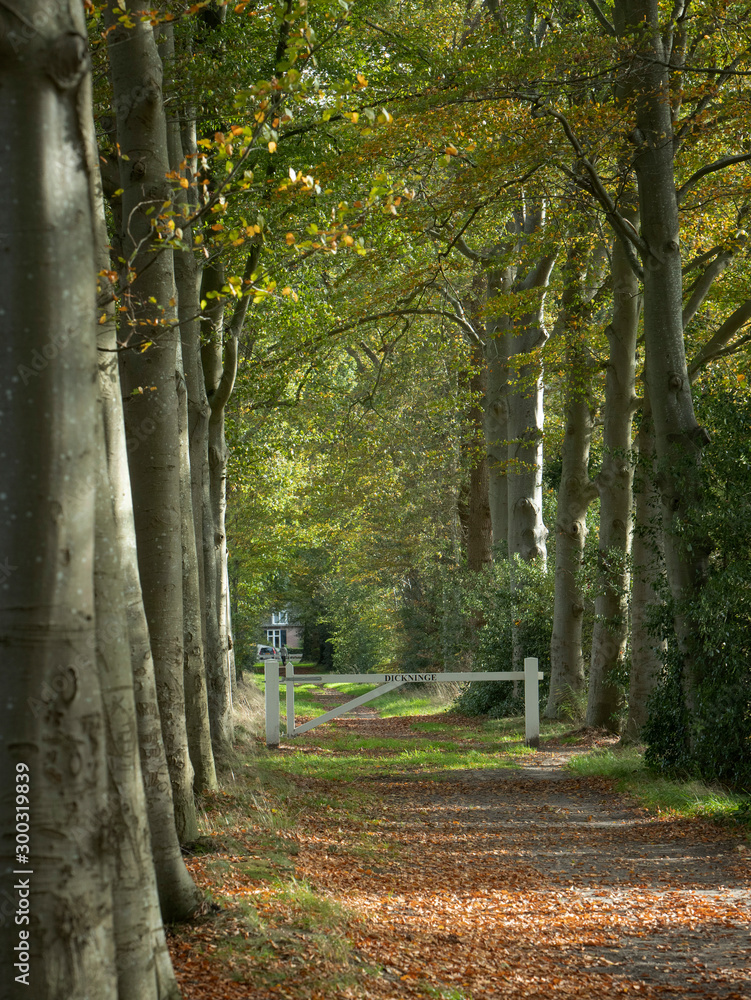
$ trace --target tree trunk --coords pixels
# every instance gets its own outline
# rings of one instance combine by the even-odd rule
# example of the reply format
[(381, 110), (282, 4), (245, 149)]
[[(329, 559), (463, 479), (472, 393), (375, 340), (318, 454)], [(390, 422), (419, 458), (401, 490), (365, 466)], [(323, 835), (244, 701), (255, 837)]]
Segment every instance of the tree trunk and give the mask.
[(120, 23), (118, 10), (107, 12), (108, 46), (116, 109), (124, 222), (123, 247), (134, 276), (124, 297), (129, 319), (128, 348), (121, 355), (121, 373), (125, 403), (125, 421), (128, 437), (140, 445), (130, 450), (130, 474), (134, 506), (140, 578), (154, 661), (162, 730), (172, 786), (177, 830), (182, 843), (193, 841), (198, 834), (193, 788), (193, 769), (188, 751), (183, 674), (183, 614), (178, 407), (176, 369), (178, 332), (172, 251), (164, 247), (158, 250), (158, 213), (172, 195), (166, 176), (169, 169), (166, 124), (161, 86), (162, 67), (149, 19), (140, 20), (138, 3), (124, 4), (133, 13), (133, 28)]
[[(209, 718), (203, 637), (203, 609), (200, 602), (199, 563), (196, 547), (196, 524), (194, 519), (189, 441), (189, 422), (188, 393), (185, 381), (180, 379), (178, 392), (179, 414), (180, 459), (181, 535), (183, 553), (184, 681), (187, 736), (191, 762), (194, 769), (194, 788), (196, 792), (216, 789), (218, 785), (212, 748)], [(182, 349), (178, 344), (178, 357), (182, 368)]]
[(683, 333), (682, 275), (678, 202), (675, 180), (675, 146), (670, 103), (670, 26), (663, 38), (659, 0), (618, 0), (615, 11), (633, 33), (638, 47), (633, 64), (637, 146), (634, 164), (638, 181), (644, 278), (644, 330), (646, 375), (654, 422), (659, 489), (662, 502), (666, 570), (672, 596), (676, 600), (675, 631), (684, 655), (684, 682), (687, 707), (692, 711), (696, 684), (701, 675), (701, 664), (689, 655), (681, 601), (697, 598), (705, 579), (709, 545), (700, 528), (691, 532), (692, 537), (679, 539), (675, 529), (690, 511), (695, 524), (702, 505), (699, 477), (700, 454), (709, 437), (696, 421), (686, 363)]
[(467, 554), (468, 568), (478, 571), (492, 563), (492, 531), (488, 493), (488, 464), (486, 456), (481, 456), (471, 469), (470, 474), (468, 513)]
[[(487, 455), (489, 504), (492, 529), (492, 545), (506, 557), (508, 553), (508, 483), (506, 473), (508, 454), (508, 407), (506, 397), (508, 376), (503, 337), (506, 327), (493, 319), (488, 319), (486, 323), (485, 354), (487, 370), (486, 379), (484, 423)], [(493, 297), (505, 289), (504, 271), (496, 272), (490, 271), (487, 280), (487, 301), (492, 302)]]
[(4, 693), (0, 706), (1, 851), (6, 938), (30, 946), (28, 959), (6, 940), (0, 960), (2, 988), (21, 996), (25, 987), (36, 1000), (117, 1000), (110, 866), (104, 848), (107, 807), (105, 720), (95, 654), (94, 513), (96, 470), (96, 363), (92, 325), (95, 308), (95, 269), (84, 117), (91, 108), (77, 98), (89, 69), (87, 36), (80, 6), (30, 0), (23, 5), (23, 17), (45, 29), (25, 32), (22, 20), (0, 4), (0, 122), (3, 138), (0, 166), (3, 188), (0, 227), (0, 337), (4, 351), (0, 377), (0, 567), (0, 624)]
[(661, 643), (649, 630), (650, 620), (660, 602), (656, 587), (664, 568), (660, 499), (655, 482), (653, 429), (649, 397), (645, 397), (637, 441), (638, 463), (634, 480), (635, 518), (632, 559), (633, 565), (633, 579), (631, 603), (631, 665), (629, 683), (627, 722), (624, 731), (624, 740), (628, 742), (638, 741), (648, 716), (648, 699), (660, 674), (662, 666), (658, 650)]
[(224, 449), (223, 410), (215, 416), (211, 400), (218, 390), (222, 376), (223, 307), (220, 301), (207, 298), (207, 292), (220, 290), (224, 285), (224, 267), (204, 267), (200, 298), (210, 304), (203, 325), (203, 341), (201, 349), (201, 359), (205, 382), (205, 390), (209, 403), (209, 418), (207, 426), (207, 446), (204, 470), (203, 532), (206, 597), (207, 679), (211, 732), (215, 753), (226, 753), (232, 745), (233, 736), (232, 713), (232, 693), (226, 639), (221, 626), (224, 615), (221, 603), (223, 573), (221, 559), (223, 540), (221, 518), (223, 490), (222, 468), (226, 476), (226, 459), (222, 458)]
[[(537, 308), (514, 320), (504, 339), (504, 345), (508, 369), (515, 372), (506, 389), (508, 449), (506, 473), (508, 496), (508, 554), (512, 561), (512, 585), (516, 590), (518, 585), (513, 581), (518, 575), (513, 569), (514, 560), (539, 563), (544, 569), (547, 557), (546, 542), (547, 533), (542, 514), (542, 485), (543, 393), (541, 349), (547, 338), (543, 322), (544, 293), (556, 258), (552, 256), (541, 258), (517, 286), (520, 291), (540, 290)], [(512, 625), (512, 661), (514, 670), (522, 670), (527, 650), (524, 622), (520, 621)], [(526, 227), (534, 230), (541, 224), (535, 217), (525, 222)], [(523, 355), (526, 359), (520, 363), (516, 359)]]
[(235, 659), (234, 636), (233, 634), (231, 590), (229, 571), (229, 554), (226, 555), (225, 562), (225, 610), (227, 626), (228, 646), (228, 659), (231, 682), (231, 692), (234, 705), (237, 694), (237, 685), (238, 681), (237, 666)]
[(574, 347), (567, 361), (567, 377), (565, 431), (562, 449), (562, 475), (558, 495), (556, 523), (554, 619), (551, 643), (551, 673), (549, 697), (546, 712), (547, 718), (576, 717), (577, 711), (576, 702), (584, 690), (585, 676), (582, 648), (582, 627), (585, 607), (581, 584), (581, 573), (584, 549), (587, 534), (586, 519), (587, 510), (597, 492), (588, 475), (589, 453), (595, 413), (591, 393), (592, 370)]
[[(199, 528), (202, 494), (203, 450), (205, 446), (205, 421), (198, 412), (206, 402), (204, 389), (197, 376), (200, 363), (200, 305), (198, 269), (192, 249), (175, 251), (174, 256), (180, 338), (177, 346), (180, 459), (180, 492), (182, 563), (184, 681), (187, 736), (191, 762), (194, 770), (194, 791), (199, 792), (218, 787), (213, 756), (209, 719), (205, 663), (204, 578), (202, 552), (202, 532)], [(191, 140), (195, 126), (182, 129), (174, 111), (167, 120), (168, 151), (171, 169), (187, 180), (188, 188), (179, 187), (176, 200), (185, 220), (197, 206), (197, 197), (188, 198), (187, 191), (194, 195), (194, 141), (186, 157), (183, 150), (183, 133)], [(173, 25), (163, 26), (162, 61), (167, 77), (171, 76), (175, 55)], [(192, 247), (192, 228), (183, 222), (183, 239), (188, 247)], [(191, 442), (191, 416), (196, 435)]]
[[(632, 423), (635, 394), (635, 359), (640, 303), (639, 282), (628, 262), (622, 244), (616, 239), (613, 254), (612, 272), (613, 290), (613, 319), (606, 331), (609, 345), (609, 357), (605, 392), (602, 466), (596, 480), (601, 503), (598, 554), (598, 581), (590, 669), (587, 715), (587, 725), (617, 730), (622, 701), (621, 688), (610, 679), (623, 662), (628, 632), (628, 556), (630, 548), (633, 464), (631, 454)], [(636, 212), (631, 212), (631, 222), (636, 223)]]
[(216, 609), (221, 672), (222, 742), (231, 741), (233, 737), (232, 714), (232, 670), (230, 658), (230, 639), (227, 609), (227, 574), (226, 570), (227, 548), (225, 524), (226, 512), (226, 482), (228, 457), (224, 429), (224, 405), (215, 406), (216, 391), (208, 393), (211, 410), (209, 427), (210, 508), (216, 570), (216, 588), (214, 601)]
[[(103, 402), (108, 472), (114, 495), (114, 510), (136, 703), (140, 765), (144, 781), (153, 855), (162, 916), (166, 923), (186, 919), (195, 912), (201, 897), (185, 866), (177, 834), (171, 785), (163, 741), (148, 627), (144, 610), (138, 570), (135, 529), (126, 450), (126, 443), (114, 324), (108, 323), (98, 326), (98, 340), (100, 348), (100, 390)], [(107, 269), (106, 261), (100, 260), (99, 271)], [(138, 441), (130, 439), (130, 447), (138, 447)], [(99, 256), (107, 258), (105, 248)]]
[(585, 676), (582, 648), (582, 630), (585, 607), (581, 581), (582, 562), (587, 534), (586, 515), (588, 507), (596, 495), (596, 488), (589, 478), (588, 465), (595, 415), (592, 387), (594, 369), (584, 341), (586, 319), (584, 285), (586, 271), (579, 246), (574, 242), (563, 270), (564, 287), (559, 321), (566, 341), (565, 429), (562, 447), (562, 472), (558, 495), (556, 522), (554, 616), (551, 642), (551, 676), (546, 716), (550, 718), (575, 718), (580, 710), (577, 703), (584, 690)]
[(468, 418), (472, 430), (470, 442), (469, 478), (466, 499), (462, 506), (463, 534), (465, 539), (467, 563), (469, 570), (477, 571), (492, 563), (492, 531), (489, 495), (488, 459), (485, 446), (478, 452), (478, 443), (483, 440), (484, 401), (487, 372), (482, 355), (476, 349), (473, 353), (474, 367), (470, 382), (470, 388), (476, 399), (470, 408)]
[[(208, 560), (215, 572), (215, 603), (221, 661), (211, 664), (209, 694), (213, 741), (222, 750), (229, 748), (233, 740), (232, 693), (235, 675), (229, 615), (229, 598), (226, 532), (226, 495), (227, 449), (224, 431), (224, 416), (226, 405), (232, 394), (237, 371), (238, 343), (249, 305), (248, 287), (259, 260), (261, 243), (257, 240), (251, 247), (246, 262), (241, 286), (242, 294), (237, 300), (226, 334), (222, 337), (223, 325), (219, 316), (208, 324), (209, 339), (204, 344), (201, 352), (211, 413), (209, 420), (210, 523), (212, 532), (214, 558)], [(223, 278), (222, 272), (212, 274), (207, 268), (203, 276), (216, 287)]]
[(507, 394), (508, 408), (508, 459), (507, 472), (509, 525), (508, 544), (510, 558), (517, 556), (525, 562), (538, 561), (545, 565), (547, 532), (542, 519), (542, 457), (543, 401), (542, 371), (540, 360), (536, 359), (518, 366), (517, 385), (530, 386), (524, 389), (509, 386)]
[(119, 997), (137, 997), (141, 1000), (161, 1000), (180, 996), (167, 948), (160, 909), (138, 746), (138, 735), (129, 639), (112, 495), (107, 469), (103, 424), (97, 420), (99, 470), (96, 500), (95, 562), (94, 570), (98, 674), (102, 683), (109, 785), (106, 844), (113, 870), (114, 934), (116, 953)]
[[(176, 831), (171, 787), (162, 737), (148, 627), (145, 616), (138, 572), (135, 530), (129, 476), (118, 359), (114, 301), (101, 310), (97, 327), (97, 341), (99, 356), (99, 395), (102, 409), (104, 442), (104, 461), (113, 508), (112, 538), (118, 556), (120, 597), (112, 606), (121, 608), (128, 639), (129, 663), (135, 700), (139, 770), (145, 790), (145, 801), (150, 833), (150, 847), (162, 917), (165, 922), (174, 922), (191, 916), (202, 899), (185, 866)], [(110, 269), (107, 230), (99, 171), (95, 166), (92, 172), (93, 203), (97, 272), (102, 274)], [(116, 221), (121, 217), (117, 200), (113, 206), (113, 215)], [(163, 973), (157, 977), (169, 989), (169, 978)], [(92, 121), (91, 146), (96, 147)], [(130, 443), (137, 448), (137, 440)]]
[[(513, 321), (504, 339), (507, 364), (514, 373), (507, 390), (508, 434), (508, 511), (509, 515), (508, 544), (510, 558), (518, 557), (527, 562), (535, 560), (545, 566), (547, 530), (542, 519), (542, 459), (543, 403), (542, 367), (540, 351), (548, 336), (543, 323), (544, 294), (555, 262), (555, 255), (540, 258), (524, 279), (515, 283), (515, 288), (522, 292), (539, 291), (538, 302), (534, 308)], [(525, 232), (535, 232), (542, 224), (542, 213), (539, 209), (524, 219)], [(520, 363), (514, 360), (522, 356), (526, 359)]]
[[(192, 507), (195, 524), (196, 549), (198, 557), (198, 576), (204, 647), (205, 643), (205, 629), (206, 587), (203, 555), (203, 514), (204, 471), (208, 460), (208, 426), (209, 412), (200, 354), (200, 276), (193, 254), (189, 251), (178, 251), (174, 254), (184, 373), (187, 392), (188, 424), (188, 436), (190, 459)], [(191, 237), (189, 232), (185, 238), (189, 244)]]

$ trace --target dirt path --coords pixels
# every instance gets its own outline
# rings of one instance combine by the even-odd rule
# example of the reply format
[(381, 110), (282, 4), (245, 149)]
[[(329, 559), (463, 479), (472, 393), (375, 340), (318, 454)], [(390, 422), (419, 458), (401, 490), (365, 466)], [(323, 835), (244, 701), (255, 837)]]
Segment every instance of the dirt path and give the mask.
[[(498, 767), (429, 771), (415, 761), (434, 761), (425, 744), (437, 736), (424, 731), (427, 719), (389, 718), (364, 710), (310, 733), (273, 753), (276, 767), (266, 791), (250, 762), (238, 770), (234, 784), (205, 802), (214, 832), (188, 861), (192, 874), (216, 901), (193, 924), (172, 929), (169, 944), (185, 1000), (557, 1000), (593, 1000), (624, 996), (751, 1000), (751, 852), (734, 828), (649, 814), (615, 792), (609, 780), (573, 777), (564, 764), (583, 747), (546, 743), (535, 755), (510, 757), (498, 751)], [(496, 750), (482, 750), (474, 722), (444, 715), (433, 719), (466, 754), (474, 746), (494, 763)], [(427, 753), (394, 759), (405, 739)], [(291, 808), (292, 823), (277, 825), (274, 816)], [(331, 919), (331, 904), (341, 904), (347, 912)], [(320, 695), (322, 707), (331, 707), (332, 695)], [(295, 766), (284, 767), (284, 756), (295, 756)], [(592, 735), (583, 744), (608, 742)], [(316, 760), (306, 771), (304, 754)], [(364, 762), (353, 767), (353, 752)]]
[[(431, 996), (449, 1000), (522, 997), (607, 997), (614, 996), (751, 998), (751, 899), (748, 857), (740, 839), (710, 823), (658, 819), (616, 795), (605, 780), (572, 778), (563, 768), (573, 751), (559, 747), (540, 751), (516, 769), (470, 770), (366, 779), (368, 790), (377, 794), (377, 849), (363, 862), (343, 829), (301, 840), (295, 873), (365, 916), (354, 943), (363, 960), (383, 966), (385, 974), (368, 982), (366, 995), (391, 1000)], [(366, 713), (339, 722), (339, 729), (363, 736), (403, 735), (406, 719), (382, 720)], [(331, 999), (364, 995), (355, 988), (330, 993)]]

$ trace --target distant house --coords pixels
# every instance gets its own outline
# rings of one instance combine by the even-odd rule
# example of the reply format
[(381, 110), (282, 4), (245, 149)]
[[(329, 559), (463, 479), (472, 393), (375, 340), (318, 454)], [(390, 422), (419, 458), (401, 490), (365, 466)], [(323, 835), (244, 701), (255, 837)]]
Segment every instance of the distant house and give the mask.
[(278, 650), (282, 644), (290, 647), (298, 647), (302, 645), (303, 627), (295, 622), (294, 613), (288, 609), (268, 613), (268, 617), (262, 622), (261, 628), (266, 644), (272, 646)]

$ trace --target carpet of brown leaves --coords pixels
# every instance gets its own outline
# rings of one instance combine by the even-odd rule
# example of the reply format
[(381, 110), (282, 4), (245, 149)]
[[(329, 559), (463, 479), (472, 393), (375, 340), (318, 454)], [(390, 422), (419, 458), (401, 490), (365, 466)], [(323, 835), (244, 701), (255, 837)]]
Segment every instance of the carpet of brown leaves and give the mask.
[[(357, 790), (364, 795), (358, 811), (311, 806), (298, 827), (276, 832), (272, 861), (260, 846), (266, 833), (248, 816), (245, 828), (232, 830), (234, 851), (217, 849), (211, 857), (226, 862), (220, 872), (202, 856), (189, 860), (195, 879), (211, 891), (222, 907), (171, 933), (170, 946), (185, 1000), (408, 1000), (431, 997), (446, 1000), (505, 1000), (509, 998), (714, 998), (751, 999), (750, 882), (749, 854), (740, 835), (706, 821), (654, 816), (615, 793), (609, 780), (574, 778), (563, 768), (575, 745), (549, 742), (515, 769), (461, 770), (433, 775), (403, 771), (364, 778)], [(276, 874), (288, 872), (278, 858), (287, 844), (296, 881), (308, 884), (322, 899), (341, 904), (350, 915), (338, 924), (316, 923), (297, 898), (279, 894)], [(403, 736), (413, 720), (368, 717), (340, 720), (337, 732)], [(296, 778), (303, 794), (343, 796), (337, 782)], [(580, 746), (606, 743), (604, 734), (583, 732)], [(259, 922), (253, 924), (242, 905), (251, 906)], [(267, 864), (267, 874), (252, 868), (254, 862)]]

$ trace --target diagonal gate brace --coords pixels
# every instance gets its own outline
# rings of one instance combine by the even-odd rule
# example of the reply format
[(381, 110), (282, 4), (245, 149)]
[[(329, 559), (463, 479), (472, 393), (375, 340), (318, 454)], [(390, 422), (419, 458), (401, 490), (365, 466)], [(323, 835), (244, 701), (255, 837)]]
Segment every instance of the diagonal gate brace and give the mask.
[(289, 735), (299, 735), (319, 725), (332, 720), (371, 700), (402, 686), (403, 682), (397, 681), (383, 684), (372, 690), (335, 708), (330, 711), (307, 722), (298, 727), (296, 726)]

